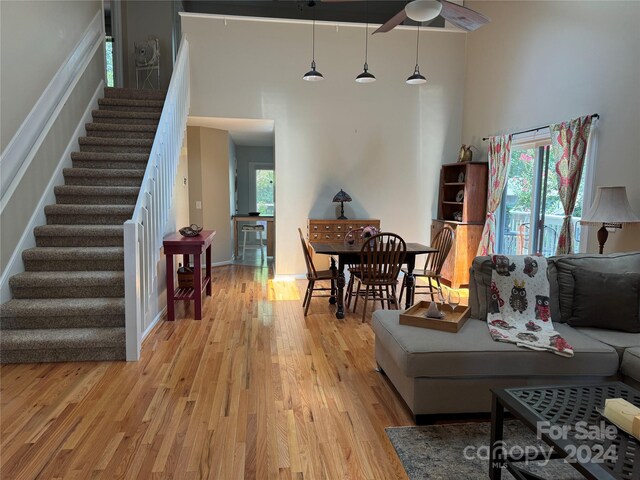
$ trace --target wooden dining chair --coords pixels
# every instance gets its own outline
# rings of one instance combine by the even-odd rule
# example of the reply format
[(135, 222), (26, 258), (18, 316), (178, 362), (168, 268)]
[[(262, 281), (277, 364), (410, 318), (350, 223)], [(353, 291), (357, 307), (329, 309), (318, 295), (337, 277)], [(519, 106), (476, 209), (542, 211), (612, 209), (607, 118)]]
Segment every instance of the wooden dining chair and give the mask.
[[(347, 309), (351, 307), (351, 302), (355, 292), (355, 280), (360, 274), (360, 264), (350, 264), (346, 266), (349, 273), (349, 280), (346, 287), (345, 300), (346, 307)], [(352, 241), (354, 245), (362, 245), (364, 240), (363, 235), (364, 227), (360, 227), (352, 230), (346, 234), (346, 241)]]
[[(452, 247), (455, 235), (454, 231), (449, 225), (445, 225), (444, 227), (434, 238), (431, 246), (438, 251), (427, 255), (424, 269), (414, 269), (413, 274), (416, 279), (420, 277), (428, 279), (428, 285), (418, 285), (417, 283), (413, 286), (416, 292), (420, 289), (427, 289), (427, 294), (431, 295), (431, 301), (435, 301), (435, 295), (441, 286), (440, 277), (441, 279), (441, 271), (445, 261)], [(406, 285), (406, 276), (408, 272), (407, 268), (402, 268), (403, 276), (399, 300), (401, 301)], [(435, 286), (431, 282), (435, 282)]]
[[(366, 318), (368, 299), (379, 300), (383, 307), (386, 299), (388, 309), (393, 305), (397, 310), (399, 303), (396, 294), (396, 287), (399, 274), (406, 255), (406, 242), (399, 236), (392, 233), (383, 232), (370, 238), (363, 243), (360, 254), (360, 268), (359, 275), (354, 278), (358, 284), (355, 295), (354, 312), (357, 307), (358, 300), (361, 296), (364, 301), (362, 320), (364, 322)], [(365, 293), (361, 295), (361, 287), (365, 286)]]
[[(315, 292), (322, 291), (329, 291), (336, 292), (336, 287), (335, 283), (336, 279), (336, 272), (329, 270), (317, 271), (314, 265), (312, 256), (311, 255), (312, 248), (307, 241), (300, 228), (298, 228), (307, 270), (306, 279), (307, 277), (308, 282), (303, 303), (304, 313), (305, 317), (307, 315), (311, 300)], [(315, 284), (321, 281), (331, 281), (331, 287), (316, 287)], [(317, 297), (330, 297), (331, 293), (329, 294), (315, 295)]]

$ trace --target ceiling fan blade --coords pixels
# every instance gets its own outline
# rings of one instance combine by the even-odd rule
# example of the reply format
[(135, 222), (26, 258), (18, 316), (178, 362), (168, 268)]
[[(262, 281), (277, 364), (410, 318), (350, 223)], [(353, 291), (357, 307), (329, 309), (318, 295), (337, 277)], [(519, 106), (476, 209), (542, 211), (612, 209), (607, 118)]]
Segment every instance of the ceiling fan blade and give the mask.
[(465, 7), (450, 2), (446, 0), (440, 0), (442, 4), (441, 16), (451, 23), (467, 31), (474, 31), (483, 25), (489, 23), (491, 20), (480, 13)]
[(384, 33), (388, 32), (400, 24), (408, 18), (406, 13), (403, 8), (401, 11), (373, 32), (373, 34), (378, 33)]

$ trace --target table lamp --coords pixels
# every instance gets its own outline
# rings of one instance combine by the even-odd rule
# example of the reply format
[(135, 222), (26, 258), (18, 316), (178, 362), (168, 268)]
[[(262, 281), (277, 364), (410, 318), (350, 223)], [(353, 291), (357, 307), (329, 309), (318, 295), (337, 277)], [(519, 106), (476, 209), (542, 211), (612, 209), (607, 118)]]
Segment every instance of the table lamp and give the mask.
[(629, 203), (626, 192), (626, 187), (622, 186), (617, 186), (613, 187), (597, 187), (595, 199), (589, 210), (581, 218), (580, 223), (590, 225), (602, 225), (597, 234), (599, 246), (599, 254), (603, 253), (605, 243), (608, 237), (608, 228), (617, 229), (622, 228), (624, 223), (635, 223), (640, 222), (640, 218), (633, 211)]
[(344, 214), (344, 202), (351, 202), (352, 198), (345, 192), (342, 189), (334, 196), (333, 201), (335, 203), (340, 203), (341, 205), (341, 215), (337, 218), (340, 219), (347, 219), (347, 218)]

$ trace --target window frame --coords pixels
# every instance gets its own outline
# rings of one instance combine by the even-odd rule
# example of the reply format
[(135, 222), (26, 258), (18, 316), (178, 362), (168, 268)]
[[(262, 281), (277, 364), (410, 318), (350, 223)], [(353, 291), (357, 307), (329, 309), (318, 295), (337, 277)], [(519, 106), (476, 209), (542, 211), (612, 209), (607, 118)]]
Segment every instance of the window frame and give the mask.
[[(543, 189), (539, 188), (550, 159), (551, 135), (549, 127), (543, 129), (512, 136), (511, 153), (515, 149), (523, 149), (536, 148), (536, 156), (535, 175), (533, 185), (531, 211), (539, 214), (545, 207), (547, 181)], [(583, 170), (583, 188), (582, 209), (583, 213), (590, 206), (594, 188), (595, 157), (593, 153), (595, 146), (595, 128), (592, 129)], [(504, 253), (504, 228), (506, 220), (506, 197), (509, 189), (506, 183), (496, 219), (498, 236), (496, 248), (498, 252)], [(541, 251), (540, 238), (540, 229), (544, 229), (545, 221), (539, 218), (535, 220), (537, 227), (529, 237), (528, 251)], [(579, 252), (575, 253), (583, 253), (587, 251), (588, 225), (580, 225)], [(511, 159), (505, 182), (508, 182), (511, 168)]]

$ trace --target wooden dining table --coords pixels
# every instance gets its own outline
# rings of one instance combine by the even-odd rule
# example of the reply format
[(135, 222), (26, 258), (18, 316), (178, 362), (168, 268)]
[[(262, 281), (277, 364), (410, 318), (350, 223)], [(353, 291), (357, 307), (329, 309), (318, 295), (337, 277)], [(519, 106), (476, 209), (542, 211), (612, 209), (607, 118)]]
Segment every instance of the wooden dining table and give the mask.
[[(356, 244), (352, 245), (342, 242), (328, 243), (310, 242), (316, 254), (327, 255), (331, 255), (331, 269), (337, 271), (336, 289), (331, 291), (330, 304), (337, 304), (336, 318), (340, 319), (344, 319), (344, 308), (345, 266), (352, 264), (360, 264), (360, 256), (362, 245)], [(417, 243), (406, 243), (406, 248), (405, 263), (407, 266), (408, 275), (406, 277), (406, 302), (405, 306), (408, 310), (413, 303), (414, 299), (415, 278), (412, 272), (415, 268), (416, 255), (433, 253), (437, 252), (437, 249)], [(338, 266), (336, 266), (334, 257), (338, 257)]]

